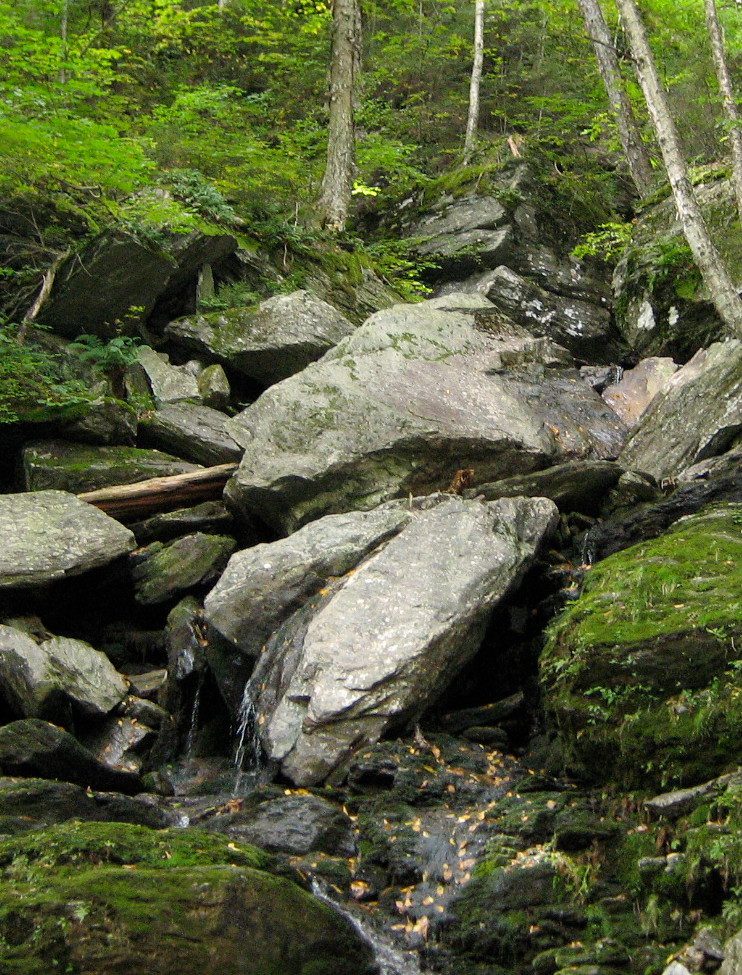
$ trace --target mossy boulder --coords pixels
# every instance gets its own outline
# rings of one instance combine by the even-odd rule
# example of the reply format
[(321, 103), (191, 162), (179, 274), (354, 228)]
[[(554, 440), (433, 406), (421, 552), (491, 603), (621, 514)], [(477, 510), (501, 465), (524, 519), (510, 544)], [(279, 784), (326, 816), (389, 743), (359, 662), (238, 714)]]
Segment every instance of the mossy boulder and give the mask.
[(80, 493), (118, 485), (131, 484), (155, 477), (168, 476), (195, 471), (199, 466), (156, 450), (120, 446), (100, 447), (54, 440), (34, 443), (24, 449), (22, 457), (24, 484), (27, 491), (38, 491), (50, 489)]
[(137, 602), (143, 605), (152, 605), (164, 602), (179, 594), (202, 584), (215, 581), (224, 569), (235, 547), (235, 540), (228, 536), (205, 534), (198, 532), (167, 543), (157, 541), (131, 555)]
[(558, 731), (569, 769), (586, 779), (632, 786), (693, 784), (723, 771), (737, 760), (742, 724), (742, 700), (735, 660), (742, 635), (742, 504), (718, 506), (682, 521), (660, 538), (617, 553), (591, 569), (582, 596), (552, 624), (540, 665), (547, 715)]
[(291, 879), (270, 874), (270, 857), (253, 847), (197, 830), (156, 830), (119, 823), (77, 823), (24, 834), (0, 843), (0, 869), (4, 875), (0, 891), (0, 971), (20, 975), (46, 975), (50, 970), (101, 975), (125, 972), (129, 975), (205, 975), (217, 970), (226, 975), (360, 975), (375, 971), (370, 949), (346, 920), (312, 897)]
[[(697, 270), (681, 229), (672, 197), (667, 189), (660, 200), (647, 206), (635, 225), (631, 241), (618, 269), (616, 314), (618, 327), (635, 352), (641, 355), (670, 355), (681, 361), (686, 360), (700, 348), (722, 337), (723, 327)], [(697, 186), (697, 193), (713, 238), (735, 281), (742, 286), (742, 225), (737, 216), (731, 183), (716, 172)]]

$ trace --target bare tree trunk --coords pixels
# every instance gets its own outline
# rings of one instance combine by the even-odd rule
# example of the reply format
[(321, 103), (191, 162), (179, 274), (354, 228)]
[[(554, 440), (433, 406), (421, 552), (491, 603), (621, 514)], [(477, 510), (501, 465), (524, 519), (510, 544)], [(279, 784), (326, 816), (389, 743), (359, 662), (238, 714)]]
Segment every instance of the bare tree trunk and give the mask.
[(67, 80), (67, 74), (65, 65), (68, 57), (68, 32), (69, 10), (69, 0), (63, 0), (61, 12), (61, 20), (60, 29), (62, 45), (62, 59), (63, 63), (60, 69), (59, 78), (61, 84), (66, 84)]
[(667, 94), (660, 80), (657, 68), (635, 0), (616, 0), (635, 64), (636, 72), (646, 100), (672, 190), (679, 219), (689, 246), (718, 313), (722, 320), (733, 333), (742, 336), (742, 301), (727, 269), (711, 238), (689, 176), (678, 133), (671, 115)]
[(730, 73), (726, 58), (723, 30), (719, 20), (716, 0), (705, 0), (706, 21), (711, 41), (712, 53), (722, 97), (724, 111), (730, 127), (729, 135), (733, 167), (732, 180), (735, 192), (740, 219), (742, 219), (742, 122), (735, 97)]
[(484, 0), (475, 0), (475, 24), (474, 55), (470, 86), (469, 107), (464, 149), (464, 163), (468, 165), (475, 151), (479, 124), (480, 108), (480, 96), (484, 49)]
[(633, 182), (640, 196), (646, 195), (652, 183), (652, 169), (649, 154), (643, 140), (628, 96), (624, 88), (620, 67), (614, 44), (602, 11), (599, 0), (579, 0), (589, 38), (593, 43), (599, 69), (617, 125), (619, 136)]
[(361, 31), (361, 15), (358, 0), (333, 0), (333, 27), (330, 81), (330, 114), (328, 140), (327, 162), (318, 203), (318, 214), (323, 225), (332, 231), (339, 232), (345, 229), (350, 208), (355, 164), (355, 133), (354, 114), (357, 79), (360, 73)]

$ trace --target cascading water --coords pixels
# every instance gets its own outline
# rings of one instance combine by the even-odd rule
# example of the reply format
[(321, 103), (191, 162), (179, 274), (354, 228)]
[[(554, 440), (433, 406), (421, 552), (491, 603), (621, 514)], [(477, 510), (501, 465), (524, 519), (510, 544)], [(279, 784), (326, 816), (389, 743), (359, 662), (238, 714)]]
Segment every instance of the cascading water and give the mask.
[(238, 795), (242, 785), (244, 768), (246, 763), (253, 772), (259, 771), (263, 760), (262, 746), (260, 740), (256, 708), (252, 697), (251, 682), (246, 683), (237, 717), (237, 741), (234, 757), (234, 763), (236, 771), (235, 782), (233, 789), (233, 795)]
[(419, 964), (416, 952), (399, 950), (382, 934), (364, 924), (362, 920), (349, 910), (332, 899), (317, 880), (313, 879), (311, 883), (312, 893), (339, 915), (346, 919), (365, 942), (372, 948), (375, 960), (378, 966), (379, 975), (425, 975)]

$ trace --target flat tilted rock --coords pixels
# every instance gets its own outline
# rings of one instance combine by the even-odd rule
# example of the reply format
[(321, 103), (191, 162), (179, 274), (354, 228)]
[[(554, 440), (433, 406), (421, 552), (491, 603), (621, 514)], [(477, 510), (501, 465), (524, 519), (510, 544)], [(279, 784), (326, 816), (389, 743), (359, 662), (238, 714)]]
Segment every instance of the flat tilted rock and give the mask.
[[(351, 515), (338, 532), (338, 518), (327, 518), (294, 535), (292, 573), (284, 542), (276, 543), (282, 590), (244, 610), (243, 634), (250, 623), (260, 632), (275, 629), (260, 657), (250, 685), (266, 755), (297, 785), (322, 782), (360, 747), (381, 737), (387, 730), (411, 723), (432, 703), (479, 648), (492, 610), (520, 579), (558, 519), (556, 507), (546, 499), (506, 499), (487, 504), (439, 494), (412, 502), (394, 502), (377, 513), (391, 515), (385, 529), (377, 523), (375, 543), (366, 513)], [(271, 563), (271, 546), (261, 546), (261, 565), (240, 563), (246, 589), (255, 589)], [(304, 540), (314, 544), (311, 574), (316, 582), (311, 596), (302, 585)], [(347, 539), (353, 519), (357, 522), (365, 541)], [(235, 591), (236, 573), (226, 575), (232, 601), (243, 598)], [(320, 551), (323, 527), (327, 528), (327, 559), (322, 566)], [(338, 559), (344, 538), (346, 559)], [(214, 614), (214, 600), (206, 612)]]
[(619, 459), (623, 467), (649, 473), (658, 480), (677, 476), (687, 467), (725, 452), (742, 430), (742, 340), (730, 339), (699, 351), (687, 364), (669, 379), (664, 393), (656, 397), (628, 441)]
[(170, 476), (195, 471), (200, 466), (159, 451), (132, 447), (110, 446), (100, 447), (57, 440), (33, 443), (23, 449), (22, 460), (25, 487), (29, 492), (49, 489), (81, 493), (108, 487), (135, 483), (152, 478)]
[(577, 298), (560, 296), (544, 288), (502, 265), (482, 278), (478, 289), (520, 324), (534, 334), (548, 337), (564, 346), (581, 359), (603, 363), (614, 358), (620, 359), (625, 350), (612, 322), (610, 312), (601, 306)]
[(106, 565), (135, 548), (135, 538), (129, 530), (96, 508), (81, 501), (72, 495), (59, 491), (42, 491), (29, 494), (0, 495), (0, 536), (4, 540), (0, 552), (0, 588), (43, 585), (66, 577), (79, 575), (89, 570)]
[(311, 362), (317, 359), (353, 331), (354, 326), (330, 304), (305, 291), (273, 297), (254, 307), (238, 308), (180, 319), (169, 324), (165, 332), (170, 341), (191, 353), (224, 363), (246, 376), (266, 385), (276, 382), (299, 371)]
[(199, 404), (180, 402), (166, 404), (142, 417), (139, 425), (143, 442), (198, 464), (214, 466), (240, 460), (243, 451), (229, 435), (226, 428), (227, 416), (219, 411)]
[(61, 728), (42, 720), (29, 718), (13, 722), (0, 728), (0, 769), (8, 775), (24, 775), (70, 782), (87, 787), (130, 793), (142, 792), (142, 784), (138, 774), (116, 770), (100, 761), (70, 734)]
[(564, 360), (564, 351), (544, 338), (535, 338), (493, 309), (456, 310), (456, 305), (473, 297), (452, 295), (434, 302), (399, 306), (377, 314), (318, 362), (265, 392), (260, 399), (228, 423), (229, 433), (246, 449), (241, 466), (226, 490), (234, 505), (288, 532), (323, 514), (353, 509), (370, 509), (390, 498), (447, 489), (459, 470), (473, 469), (472, 486), (578, 458), (610, 459), (619, 452), (626, 433), (622, 423), (575, 371), (547, 367)]
[(145, 323), (159, 300), (175, 296), (196, 279), (199, 269), (205, 264), (216, 264), (237, 249), (237, 241), (229, 235), (210, 235), (195, 231), (188, 234), (160, 231), (157, 244), (149, 244), (123, 229), (116, 228), (105, 231), (66, 259), (57, 271), (51, 293), (38, 315), (39, 321), (63, 335), (75, 338), (82, 333), (93, 333), (105, 338), (112, 338), (120, 334), (122, 321), (133, 330)]
[(610, 489), (614, 487), (623, 472), (619, 465), (610, 461), (573, 461), (527, 475), (522, 475), (479, 486), (464, 493), (464, 497), (480, 497), (486, 500), (494, 500), (504, 497), (545, 497), (553, 500), (561, 511), (568, 512), (574, 511), (595, 512)]
[(23, 717), (40, 717), (63, 720), (67, 709), (71, 707), (79, 715), (90, 717), (104, 717), (122, 701), (127, 692), (127, 682), (115, 669), (107, 657), (83, 641), (44, 634), (40, 636), (13, 626), (0, 625), (0, 688), (15, 711)]

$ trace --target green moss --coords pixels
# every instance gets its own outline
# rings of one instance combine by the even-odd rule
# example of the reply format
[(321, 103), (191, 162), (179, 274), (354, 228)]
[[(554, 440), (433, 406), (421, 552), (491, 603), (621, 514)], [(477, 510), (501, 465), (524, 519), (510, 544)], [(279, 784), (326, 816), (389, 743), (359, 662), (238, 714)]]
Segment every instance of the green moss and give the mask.
[(589, 574), (582, 596), (551, 626), (541, 664), (546, 708), (559, 730), (567, 762), (579, 773), (603, 781), (614, 776), (629, 786), (640, 784), (643, 777), (662, 785), (703, 780), (734, 762), (742, 726), (742, 701), (736, 652), (742, 631), (742, 568), (740, 529), (742, 506), (729, 504), (684, 521), (659, 539), (636, 546), (602, 561)]
[(225, 975), (282, 975), (289, 971), (305, 975), (353, 975), (369, 971), (370, 953), (344, 921), (289, 880), (266, 873), (273, 859), (252, 847), (201, 831), (153, 830), (124, 824), (69, 823), (0, 843), (0, 865), (4, 881), (0, 886), (0, 972), (16, 975), (47, 975), (51, 971), (105, 975), (126, 971), (128, 975), (197, 975), (217, 969)]
[(13, 874), (66, 867), (78, 868), (87, 865), (132, 865), (153, 867), (202, 866), (230, 864), (264, 869), (274, 862), (270, 855), (246, 844), (235, 844), (216, 834), (198, 830), (167, 830), (157, 831), (128, 823), (87, 823), (63, 824), (0, 841), (0, 868)]
[(605, 560), (591, 569), (581, 596), (556, 622), (550, 631), (548, 656), (558, 657), (560, 641), (567, 636), (573, 660), (582, 648), (603, 646), (628, 647), (663, 635), (702, 630), (709, 631), (719, 626), (736, 628), (742, 618), (742, 505), (717, 509), (676, 526), (660, 538), (634, 546)]

